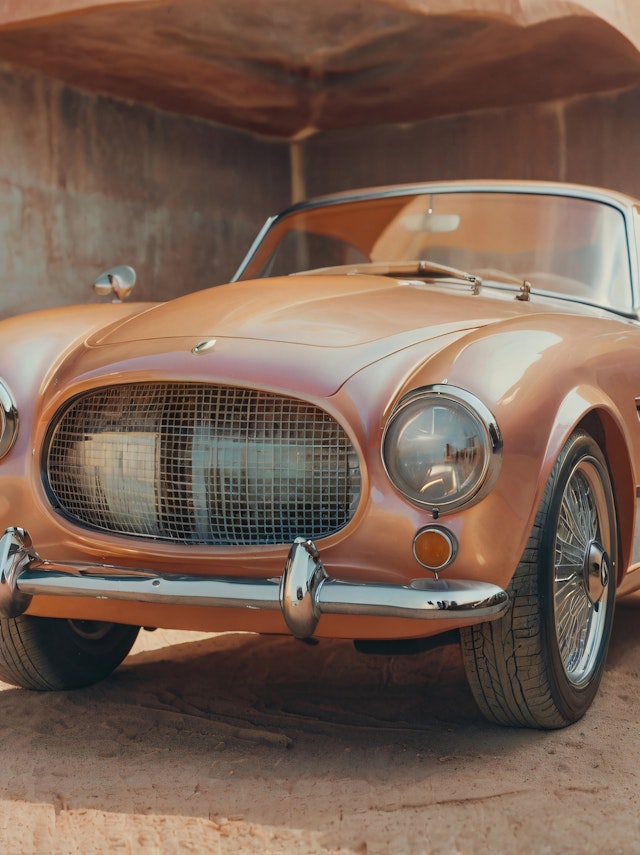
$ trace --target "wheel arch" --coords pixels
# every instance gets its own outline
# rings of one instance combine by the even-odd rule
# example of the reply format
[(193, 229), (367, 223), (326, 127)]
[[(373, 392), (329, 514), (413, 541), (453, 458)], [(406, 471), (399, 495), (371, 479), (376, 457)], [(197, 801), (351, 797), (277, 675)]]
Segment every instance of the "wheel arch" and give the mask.
[(633, 542), (635, 515), (635, 496), (636, 490), (633, 474), (633, 468), (626, 435), (621, 425), (606, 406), (596, 406), (581, 415), (567, 432), (561, 443), (561, 448), (571, 433), (578, 429), (582, 429), (588, 433), (600, 447), (608, 467), (613, 489), (616, 519), (618, 531), (617, 584), (619, 585), (631, 560)]

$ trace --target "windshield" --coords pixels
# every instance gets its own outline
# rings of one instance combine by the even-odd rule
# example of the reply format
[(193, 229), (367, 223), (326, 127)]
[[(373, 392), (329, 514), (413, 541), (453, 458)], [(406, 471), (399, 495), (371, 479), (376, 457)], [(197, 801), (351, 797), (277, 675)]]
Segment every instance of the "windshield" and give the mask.
[(371, 262), (394, 262), (424, 260), (457, 268), (500, 283), (500, 273), (530, 281), (533, 289), (627, 311), (631, 308), (631, 284), (624, 214), (613, 206), (595, 200), (549, 194), (475, 191), (389, 196), (302, 207), (276, 220), (259, 245), (239, 278), (245, 279), (292, 274), (314, 269)]

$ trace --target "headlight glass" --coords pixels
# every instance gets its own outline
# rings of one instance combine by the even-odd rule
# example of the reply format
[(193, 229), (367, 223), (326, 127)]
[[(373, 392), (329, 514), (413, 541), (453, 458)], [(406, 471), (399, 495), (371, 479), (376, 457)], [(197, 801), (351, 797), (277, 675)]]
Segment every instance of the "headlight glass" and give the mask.
[(393, 414), (386, 428), (383, 443), (383, 455), (388, 474), (397, 489), (414, 503), (444, 512), (479, 499), (495, 481), (500, 461), (501, 443), (499, 431), (491, 414), (481, 402), (465, 391), (447, 386), (433, 386), (413, 392), (403, 400)]
[(0, 458), (7, 454), (12, 447), (17, 436), (18, 428), (18, 414), (12, 397), (8, 389), (0, 379)]

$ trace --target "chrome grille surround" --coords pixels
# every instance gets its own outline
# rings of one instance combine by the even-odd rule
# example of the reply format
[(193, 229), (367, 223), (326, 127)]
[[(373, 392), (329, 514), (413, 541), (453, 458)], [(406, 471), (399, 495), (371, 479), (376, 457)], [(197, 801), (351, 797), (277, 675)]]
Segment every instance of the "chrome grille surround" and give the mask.
[(55, 505), (66, 517), (85, 527), (124, 535), (196, 545), (250, 545), (291, 543), (300, 534), (317, 540), (343, 528), (353, 516), (360, 496), (360, 470), (357, 454), (345, 431), (329, 414), (309, 402), (251, 389), (195, 383), (151, 383), (120, 384), (92, 390), (73, 399), (55, 417), (44, 448), (45, 485)]

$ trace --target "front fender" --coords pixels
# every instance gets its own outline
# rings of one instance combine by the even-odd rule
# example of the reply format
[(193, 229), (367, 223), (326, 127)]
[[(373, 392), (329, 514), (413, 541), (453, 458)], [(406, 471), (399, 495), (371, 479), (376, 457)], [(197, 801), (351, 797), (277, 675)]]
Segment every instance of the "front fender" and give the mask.
[(396, 400), (415, 387), (446, 384), (471, 392), (490, 409), (500, 429), (503, 441), (502, 468), (493, 490), (477, 506), (447, 517), (462, 543), (465, 536), (473, 543), (473, 557), (495, 568), (500, 584), (506, 585), (526, 545), (548, 477), (565, 442), (576, 428), (582, 425), (602, 447), (610, 469), (615, 494), (620, 536), (619, 575), (628, 567), (632, 556), (635, 515), (636, 463), (639, 457), (640, 429), (634, 434), (638, 421), (634, 398), (640, 391), (640, 340), (636, 329), (622, 328), (618, 322), (600, 318), (558, 317), (549, 315), (521, 318), (473, 332), (425, 360), (398, 392)]
[(61, 307), (20, 315), (0, 321), (0, 376), (7, 385), (19, 414), (20, 426), (17, 440), (11, 453), (17, 455), (25, 452), (31, 432), (31, 427), (38, 413), (43, 392), (48, 385), (56, 382), (55, 375), (61, 363), (74, 347), (96, 330), (118, 322), (147, 308), (149, 304), (108, 304)]
[(603, 391), (588, 384), (571, 389), (565, 397), (557, 411), (550, 432), (549, 439), (541, 469), (541, 476), (536, 495), (536, 509), (541, 499), (542, 492), (556, 460), (568, 438), (577, 428), (582, 427), (598, 442), (608, 463), (615, 498), (619, 537), (618, 582), (622, 579), (632, 560), (635, 521), (636, 491), (633, 463), (630, 450), (633, 446), (633, 438), (628, 426), (637, 420), (637, 414), (631, 411), (623, 414)]

